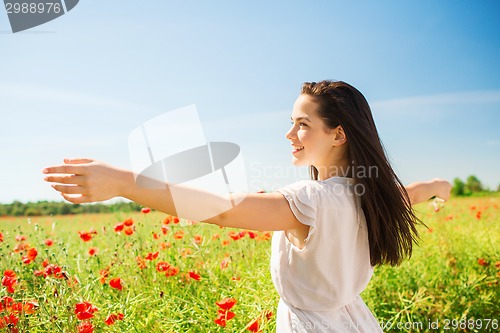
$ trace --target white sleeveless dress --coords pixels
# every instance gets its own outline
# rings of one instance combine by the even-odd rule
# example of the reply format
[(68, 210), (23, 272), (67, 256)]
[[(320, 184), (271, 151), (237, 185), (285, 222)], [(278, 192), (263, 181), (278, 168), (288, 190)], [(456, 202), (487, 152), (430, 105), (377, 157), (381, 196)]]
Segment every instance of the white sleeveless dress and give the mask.
[(371, 278), (373, 271), (370, 261), (368, 238), (365, 218), (356, 195), (353, 178), (333, 177), (323, 181), (301, 181), (278, 190), (289, 202), (292, 212), (300, 222), (310, 227), (304, 248), (300, 249), (288, 241), (283, 231), (274, 232), (272, 244), (271, 271), (273, 282), (280, 296), (277, 314), (277, 333), (329, 332), (382, 332), (379, 324), (359, 295), (364, 290)]

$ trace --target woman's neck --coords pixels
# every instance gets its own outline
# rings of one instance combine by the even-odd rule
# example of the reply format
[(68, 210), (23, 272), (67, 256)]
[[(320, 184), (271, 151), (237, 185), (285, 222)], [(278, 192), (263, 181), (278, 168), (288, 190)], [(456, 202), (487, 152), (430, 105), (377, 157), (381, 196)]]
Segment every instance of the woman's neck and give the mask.
[(318, 171), (318, 180), (325, 180), (332, 177), (352, 177), (353, 172), (352, 166), (348, 161), (344, 159), (344, 160), (338, 162), (327, 166), (315, 166)]

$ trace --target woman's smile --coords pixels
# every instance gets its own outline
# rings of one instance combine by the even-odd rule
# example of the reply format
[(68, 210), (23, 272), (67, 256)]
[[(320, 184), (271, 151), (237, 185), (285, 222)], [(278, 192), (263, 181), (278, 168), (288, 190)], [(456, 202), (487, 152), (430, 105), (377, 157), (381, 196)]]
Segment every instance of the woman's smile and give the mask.
[(292, 144), (293, 148), (292, 154), (295, 154), (303, 150), (304, 148), (303, 146), (293, 145)]

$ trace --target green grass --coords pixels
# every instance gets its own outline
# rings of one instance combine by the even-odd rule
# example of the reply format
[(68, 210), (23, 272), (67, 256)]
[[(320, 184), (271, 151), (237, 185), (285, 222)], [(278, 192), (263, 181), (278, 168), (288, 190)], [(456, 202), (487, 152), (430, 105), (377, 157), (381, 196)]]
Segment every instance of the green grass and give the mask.
[[(270, 240), (264, 240), (264, 233), (258, 233), (258, 239), (251, 239), (248, 234), (238, 240), (232, 240), (229, 235), (232, 229), (203, 224), (186, 225), (185, 221), (170, 227), (167, 235), (162, 235), (161, 226), (165, 215), (153, 212), (149, 214), (113, 214), (18, 218), (3, 218), (0, 223), (4, 241), (0, 243), (0, 274), (9, 269), (15, 271), (19, 282), (13, 295), (0, 288), (0, 297), (8, 295), (18, 302), (36, 301), (39, 305), (33, 314), (15, 314), (20, 318), (17, 327), (20, 332), (77, 332), (78, 320), (74, 312), (75, 303), (90, 301), (98, 310), (90, 321), (98, 332), (247, 332), (246, 325), (267, 311), (275, 312), (279, 297), (273, 287), (269, 271)], [(460, 332), (493, 331), (491, 321), (488, 329), (484, 329), (487, 319), (500, 319), (500, 262), (500, 228), (498, 214), (499, 197), (484, 198), (454, 198), (437, 212), (426, 204), (416, 207), (422, 219), (433, 232), (422, 227), (420, 245), (416, 247), (412, 258), (396, 268), (385, 266), (376, 268), (374, 277), (362, 297), (378, 319), (386, 325), (386, 331), (405, 332), (427, 331), (450, 332), (457, 325)], [(218, 309), (216, 302), (228, 296), (238, 300), (232, 311), (237, 315), (223, 328), (214, 323)], [(27, 264), (21, 262), (21, 253), (14, 252), (16, 235), (26, 235), (26, 243), (38, 250), (38, 255), (34, 262)], [(45, 259), (62, 267), (67, 273), (68, 279), (35, 276), (33, 271), (43, 269), (42, 263)], [(135, 222), (135, 233), (129, 236), (113, 232), (114, 225), (132, 217)], [(165, 261), (179, 268), (179, 274), (168, 277), (154, 269), (158, 261)], [(138, 266), (136, 258), (159, 250), (159, 257), (142, 269)], [(124, 313), (124, 319), (108, 327), (103, 321), (110, 313)], [(93, 227), (98, 233), (87, 243), (78, 238), (78, 231), (87, 231)], [(261, 321), (262, 332), (275, 332), (275, 323), (273, 318)], [(123, 291), (109, 287), (108, 281), (119, 276), (123, 281)], [(103, 285), (100, 280), (100, 271), (109, 268), (109, 276)], [(186, 276), (191, 270), (203, 277), (197, 281)], [(173, 237), (177, 230), (184, 230), (185, 236), (179, 240)], [(90, 247), (99, 248), (95, 257), (87, 254)], [(49, 247), (44, 244), (46, 238), (54, 239), (54, 245)], [(202, 235), (203, 241), (198, 245), (192, 237)], [(220, 267), (223, 260), (229, 262), (226, 268)], [(170, 247), (162, 248), (161, 243), (171, 243)], [(428, 329), (430, 324), (437, 325), (438, 329)], [(481, 257), (487, 265), (477, 263)], [(473, 325), (463, 320), (476, 320)], [(480, 323), (484, 325), (482, 329), (475, 329)], [(160, 236), (158, 240), (153, 237), (153, 232)], [(0, 330), (9, 333), (9, 327)], [(5, 309), (1, 317), (9, 313)]]

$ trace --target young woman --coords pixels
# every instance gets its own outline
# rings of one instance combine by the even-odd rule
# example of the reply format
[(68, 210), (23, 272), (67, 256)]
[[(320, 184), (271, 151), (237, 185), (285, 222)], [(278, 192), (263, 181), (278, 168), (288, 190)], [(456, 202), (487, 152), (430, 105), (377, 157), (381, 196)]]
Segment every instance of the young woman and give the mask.
[[(286, 135), (291, 144), (294, 165), (309, 165), (312, 179), (295, 183), (272, 193), (246, 194), (240, 204), (205, 221), (217, 225), (247, 229), (275, 231), (273, 236), (271, 265), (272, 277), (280, 298), (277, 314), (277, 332), (381, 332), (380, 326), (359, 295), (370, 281), (374, 266), (385, 264), (396, 265), (411, 255), (413, 243), (418, 236), (416, 226), (418, 220), (410, 206), (436, 196), (447, 201), (452, 186), (446, 181), (438, 179), (403, 186), (391, 167), (384, 152), (368, 103), (359, 91), (347, 83), (338, 81), (323, 81), (316, 83), (305, 83), (293, 107), (291, 128)], [(172, 215), (177, 215), (168, 184), (162, 189), (143, 188), (135, 182), (133, 173), (89, 159), (66, 159), (64, 164), (44, 168), (45, 178), (69, 202), (78, 203), (101, 201), (121, 196)], [(193, 196), (200, 200), (212, 200), (215, 206), (219, 203), (213, 195), (193, 190)]]

